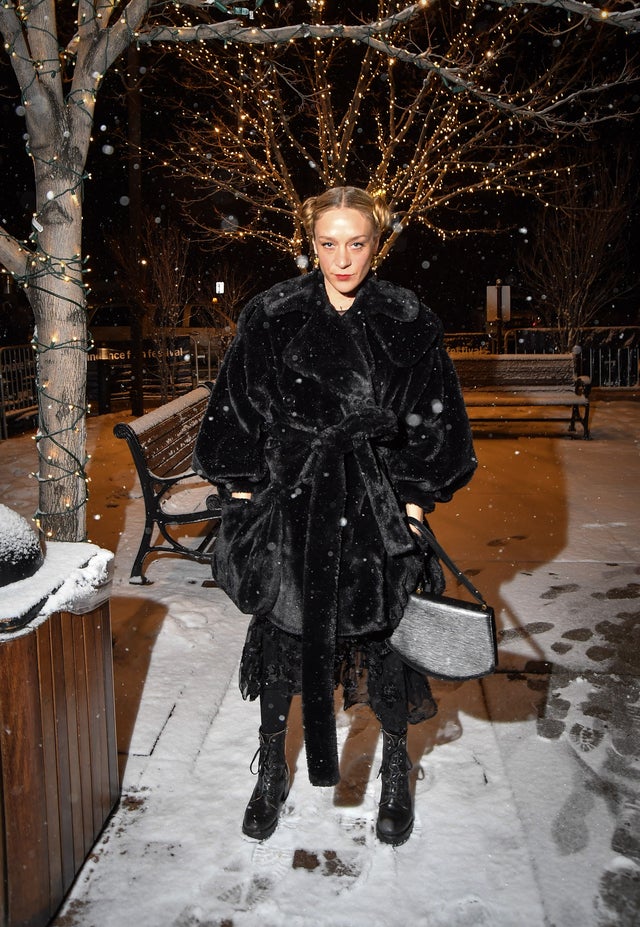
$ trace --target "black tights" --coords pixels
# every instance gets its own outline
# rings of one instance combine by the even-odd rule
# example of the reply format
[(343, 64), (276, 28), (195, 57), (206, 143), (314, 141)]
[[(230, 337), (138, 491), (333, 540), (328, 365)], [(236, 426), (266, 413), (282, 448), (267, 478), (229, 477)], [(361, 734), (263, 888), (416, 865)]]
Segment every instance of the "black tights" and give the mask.
[(287, 690), (286, 686), (264, 686), (260, 695), (261, 723), (261, 729), (263, 733), (268, 734), (278, 733), (286, 727), (292, 696)]
[[(264, 686), (260, 696), (261, 722), (261, 729), (263, 733), (268, 734), (278, 733), (286, 727), (292, 696), (285, 685)], [(406, 734), (407, 726), (398, 725), (398, 718), (394, 717), (395, 724), (391, 723), (386, 726), (384, 718), (379, 718), (383, 728), (389, 733), (396, 735)], [(394, 727), (399, 729), (394, 731)]]

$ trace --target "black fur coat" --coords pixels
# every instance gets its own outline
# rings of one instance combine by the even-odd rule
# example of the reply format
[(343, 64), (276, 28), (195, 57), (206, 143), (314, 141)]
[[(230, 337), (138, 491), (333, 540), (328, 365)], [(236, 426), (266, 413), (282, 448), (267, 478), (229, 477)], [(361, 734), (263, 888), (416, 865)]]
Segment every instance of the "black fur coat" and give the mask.
[[(400, 620), (405, 602), (420, 578), (422, 563), (404, 519), (404, 503), (415, 502), (428, 512), (468, 482), (476, 466), (469, 425), (456, 374), (444, 348), (441, 322), (413, 293), (369, 275), (347, 315), (340, 316), (328, 302), (320, 271), (279, 284), (254, 299), (242, 313), (236, 337), (224, 360), (196, 445), (194, 466), (219, 488), (230, 541), (225, 544), (225, 570), (244, 582), (246, 610), (266, 612), (274, 625), (303, 637), (303, 714), (311, 781), (326, 785), (336, 782), (335, 728), (331, 729), (333, 698), (332, 664), (336, 635), (355, 636), (390, 632)], [(252, 502), (229, 500), (233, 490), (252, 490)]]

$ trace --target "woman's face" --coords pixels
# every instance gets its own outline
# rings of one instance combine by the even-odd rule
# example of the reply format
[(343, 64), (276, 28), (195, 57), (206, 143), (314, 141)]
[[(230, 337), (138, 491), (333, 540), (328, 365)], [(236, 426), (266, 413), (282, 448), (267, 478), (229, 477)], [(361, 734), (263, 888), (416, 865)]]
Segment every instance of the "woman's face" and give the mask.
[(324, 211), (316, 220), (314, 228), (314, 245), (320, 268), (324, 276), (326, 288), (331, 302), (348, 299), (352, 301), (358, 288), (369, 272), (378, 244), (378, 239), (371, 221), (368, 217), (356, 209), (345, 207), (338, 207)]

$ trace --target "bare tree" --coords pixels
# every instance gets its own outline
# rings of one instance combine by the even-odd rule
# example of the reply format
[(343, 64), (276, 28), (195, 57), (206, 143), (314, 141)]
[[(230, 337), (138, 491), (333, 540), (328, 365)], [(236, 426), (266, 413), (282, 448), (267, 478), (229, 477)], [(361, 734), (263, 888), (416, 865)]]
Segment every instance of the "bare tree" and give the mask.
[[(597, 41), (579, 24), (568, 26), (566, 10), (523, 12), (518, 3), (500, 11), (481, 0), (430, 5), (418, 16), (397, 19), (385, 37), (354, 46), (332, 37), (328, 41), (221, 50), (199, 45), (183, 47), (180, 56), (194, 66), (186, 75), (180, 138), (164, 156), (182, 180), (192, 182), (192, 193), (185, 196), (188, 215), (212, 246), (257, 239), (294, 258), (303, 271), (306, 266), (299, 210), (303, 197), (331, 186), (352, 183), (386, 194), (396, 218), (377, 260), (382, 262), (403, 230), (416, 222), (442, 235), (489, 229), (483, 214), (488, 194), (533, 196), (546, 201), (562, 182), (555, 150), (570, 136), (588, 134), (600, 120), (611, 118), (615, 90), (626, 87), (630, 69), (624, 55), (606, 58), (604, 33)], [(377, 0), (377, 20), (390, 20), (396, 5), (389, 0)], [(323, 34), (321, 3), (313, 10), (312, 35)]]
[(637, 193), (637, 159), (625, 153), (610, 156), (599, 148), (588, 165), (574, 171), (566, 177), (555, 204), (539, 209), (529, 234), (526, 250), (521, 251), (518, 261), (524, 283), (545, 326), (556, 329), (558, 346), (563, 350), (569, 350), (579, 343), (580, 332), (595, 320), (606, 306), (638, 285), (640, 276), (628, 248), (626, 231), (630, 220), (630, 205)]
[[(584, 93), (570, 91), (542, 101), (523, 86), (515, 98), (496, 79), (487, 87), (477, 81), (473, 61), (444, 60), (438, 49), (416, 46), (411, 37), (392, 40), (395, 30), (423, 15), (428, 6), (419, 1), (380, 20), (289, 24), (297, 6), (287, 7), (273, 27), (258, 16), (251, 21), (224, 18), (227, 1), (175, 0), (170, 4), (152, 4), (150, 0), (81, 0), (69, 6), (49, 0), (2, 0), (0, 18), (4, 61), (12, 68), (19, 116), (25, 120), (25, 149), (33, 166), (35, 208), (28, 240), (0, 225), (0, 261), (24, 288), (35, 316), (40, 416), (36, 443), (39, 459), (37, 477), (40, 483), (38, 518), (47, 536), (60, 540), (81, 540), (85, 535), (86, 467), (85, 412), (87, 337), (82, 224), (88, 150), (91, 141), (96, 100), (106, 72), (132, 43), (180, 44), (197, 41), (253, 46), (256, 54), (265, 45), (299, 40), (350, 41), (370, 46), (399, 61), (411, 60), (427, 79), (447, 82), (452, 98), (463, 93), (473, 108), (476, 100), (503, 113), (505, 119), (558, 124), (558, 112), (603, 88), (599, 77), (584, 83)], [(640, 29), (640, 8), (614, 10), (605, 19), (597, 5), (558, 0), (556, 6), (575, 11), (576, 21), (590, 20), (631, 32)], [(513, 0), (508, 7), (496, 6), (496, 16), (529, 18), (531, 7), (546, 0)], [(621, 73), (613, 81), (628, 79)], [(481, 170), (492, 169), (484, 161)]]
[[(214, 286), (211, 272), (198, 274), (191, 269), (198, 262), (193, 259), (190, 240), (178, 222), (160, 223), (157, 218), (146, 215), (141, 225), (138, 247), (132, 248), (129, 235), (111, 236), (106, 241), (119, 269), (120, 287), (134, 315), (140, 319), (147, 352), (149, 342), (153, 343), (160, 387), (160, 399), (163, 403), (177, 396), (180, 385), (178, 379), (181, 360), (176, 344), (186, 328), (197, 332), (198, 337), (218, 359), (218, 365), (236, 331), (237, 319), (242, 308), (255, 289), (255, 283), (248, 268), (244, 271), (225, 261), (218, 261), (215, 273), (217, 280)], [(148, 352), (143, 357), (150, 364)]]
[(256, 289), (256, 283), (250, 267), (240, 269), (237, 264), (233, 264), (227, 261), (219, 261), (217, 266), (216, 275), (223, 287), (211, 290), (211, 284), (200, 291), (199, 304), (207, 326), (213, 329), (224, 331), (231, 336), (235, 335), (237, 319), (243, 307)]
[(109, 245), (121, 272), (122, 287), (126, 292), (128, 301), (143, 321), (142, 330), (153, 344), (160, 386), (160, 399), (163, 403), (177, 396), (178, 359), (175, 350), (177, 329), (182, 325), (185, 308), (197, 295), (197, 283), (188, 272), (190, 241), (178, 224), (161, 224), (148, 215), (142, 224), (138, 249), (131, 249), (128, 237), (110, 238)]
[(225, 261), (218, 261), (215, 273), (216, 287), (212, 288), (211, 275), (202, 274), (203, 283), (200, 287), (197, 299), (194, 304), (189, 325), (197, 344), (195, 349), (205, 351), (208, 358), (204, 369), (210, 372), (219, 367), (228, 348), (236, 332), (238, 318), (242, 309), (257, 288), (256, 277), (250, 266), (240, 267)]
[(178, 363), (175, 351), (176, 331), (182, 322), (185, 304), (193, 298), (194, 286), (187, 270), (190, 243), (176, 224), (163, 228), (152, 220), (146, 223), (143, 231), (142, 244), (145, 256), (142, 260), (148, 276), (147, 295), (148, 304), (153, 320), (152, 339), (154, 344), (160, 384), (160, 398), (163, 403), (177, 396)]

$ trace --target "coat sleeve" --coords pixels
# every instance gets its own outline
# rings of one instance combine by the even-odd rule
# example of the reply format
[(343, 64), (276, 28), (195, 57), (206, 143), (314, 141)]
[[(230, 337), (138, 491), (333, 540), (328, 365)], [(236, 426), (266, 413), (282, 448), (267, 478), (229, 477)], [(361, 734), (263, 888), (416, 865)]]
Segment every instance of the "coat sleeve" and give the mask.
[(468, 418), (456, 372), (440, 337), (415, 367), (409, 370), (406, 387), (398, 413), (400, 428), (400, 439), (389, 455), (389, 473), (401, 501), (416, 503), (428, 512), (433, 510), (436, 503), (449, 501), (454, 493), (469, 481), (477, 466)]
[(193, 458), (194, 470), (219, 486), (223, 486), (230, 491), (251, 491), (265, 476), (263, 419), (251, 401), (247, 387), (247, 358), (251, 349), (246, 330), (253, 304), (249, 304), (239, 320), (237, 334), (225, 357), (214, 385), (208, 406), (196, 441)]

